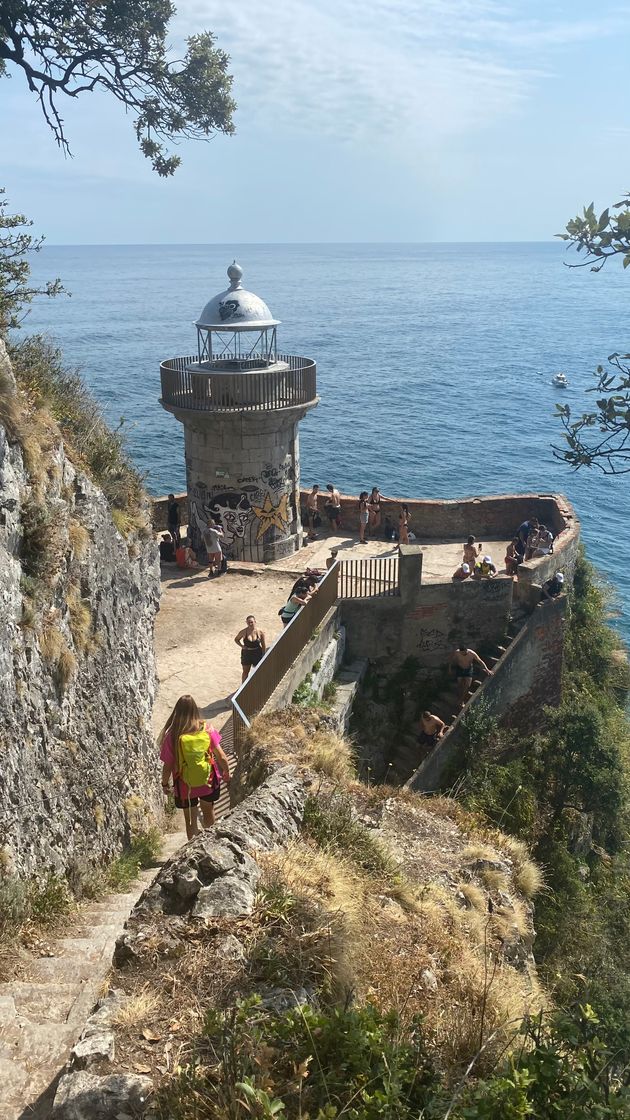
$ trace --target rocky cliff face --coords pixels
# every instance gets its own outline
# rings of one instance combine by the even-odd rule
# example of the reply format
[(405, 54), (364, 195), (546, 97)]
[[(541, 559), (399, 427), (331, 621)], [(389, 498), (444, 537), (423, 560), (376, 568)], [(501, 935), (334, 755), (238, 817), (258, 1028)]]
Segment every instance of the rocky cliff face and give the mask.
[(71, 463), (54, 420), (39, 411), (29, 429), (29, 414), (15, 394), (15, 384), (5, 350), (0, 342), (0, 385), (4, 418), (21, 413), (21, 437), (9, 421), (0, 426), (0, 856), (0, 874), (66, 874), (78, 884), (86, 868), (118, 853), (123, 840), (142, 828), (158, 805), (159, 778), (150, 720), (154, 689), (153, 629), (159, 594), (159, 569), (151, 534), (141, 527), (123, 537), (117, 529), (104, 496), (83, 471)]

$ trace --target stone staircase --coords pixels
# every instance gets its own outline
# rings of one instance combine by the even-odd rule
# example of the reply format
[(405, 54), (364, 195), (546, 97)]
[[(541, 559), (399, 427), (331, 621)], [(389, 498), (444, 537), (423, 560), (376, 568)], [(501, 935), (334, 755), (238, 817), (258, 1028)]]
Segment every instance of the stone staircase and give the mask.
[[(84, 1026), (86, 1019), (103, 993), (111, 967), (115, 944), (137, 900), (154, 879), (160, 868), (186, 841), (182, 818), (178, 813), (179, 831), (165, 834), (159, 862), (141, 873), (128, 892), (115, 894), (81, 908), (70, 935), (50, 940), (44, 955), (29, 962), (27, 976), (0, 985), (0, 1120), (46, 1120), (50, 1116), (57, 1080)], [(223, 744), (233, 769), (234, 763), (231, 719), (221, 728)], [(230, 809), (228, 789), (224, 786), (215, 810), (217, 818), (224, 816)]]
[[(402, 736), (398, 741), (390, 762), (390, 766), (386, 780), (394, 784), (404, 784), (416, 770), (428, 753), (427, 748), (418, 743), (419, 730), (415, 726), (412, 731)], [(462, 710), (458, 705), (455, 679), (453, 677), (428, 705), (430, 711), (444, 721), (447, 726), (446, 734)], [(483, 658), (490, 668), (494, 667), (521, 626), (526, 613), (520, 612), (517, 617), (511, 616), (506, 645), (495, 647), (492, 655)], [(469, 700), (475, 695), (486, 677), (482, 670), (476, 667)]]

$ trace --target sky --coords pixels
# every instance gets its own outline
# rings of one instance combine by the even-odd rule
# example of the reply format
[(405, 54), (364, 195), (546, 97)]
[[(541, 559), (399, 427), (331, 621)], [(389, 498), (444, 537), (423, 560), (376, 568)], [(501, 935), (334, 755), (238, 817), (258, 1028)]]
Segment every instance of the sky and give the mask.
[(0, 81), (0, 183), (5, 185), (12, 209), (27, 213), (50, 244), (130, 243), (504, 241), (550, 240), (583, 205), (593, 200), (603, 208), (630, 188), (630, 86), (627, 63), (630, 40), (630, 3), (542, 0), (240, 0), (219, 4), (206, 0), (178, 0), (172, 31), (172, 46), (190, 34), (209, 28), (230, 55), (237, 109), (235, 136), (181, 144), (182, 165), (171, 181), (158, 178), (138, 150), (131, 120), (116, 101), (92, 93), (62, 106), (74, 158), (63, 159), (19, 70)]

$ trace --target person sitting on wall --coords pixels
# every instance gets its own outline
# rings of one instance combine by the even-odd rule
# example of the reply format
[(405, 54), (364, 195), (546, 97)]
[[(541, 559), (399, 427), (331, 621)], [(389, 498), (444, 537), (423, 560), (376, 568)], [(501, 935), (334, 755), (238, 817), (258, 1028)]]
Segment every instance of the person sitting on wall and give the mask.
[(478, 558), (482, 551), (482, 543), (477, 544), (476, 539), (474, 535), (470, 535), (463, 547), (463, 561), (468, 564), (471, 569), (473, 569)]
[(462, 562), (452, 575), (452, 581), (463, 581), (471, 577), (471, 569), (469, 564), (465, 562)]
[(542, 599), (552, 599), (558, 597), (563, 591), (565, 578), (562, 572), (558, 571), (542, 585)]
[(492, 560), (491, 555), (485, 555), (482, 559), (476, 561), (474, 569), (474, 579), (487, 579), (494, 578), (497, 574), (497, 569)]
[(518, 567), (523, 558), (523, 553), (519, 550), (520, 540), (516, 538), (508, 544), (505, 557), (505, 565), (506, 573), (510, 576), (517, 576), (518, 572)]
[(449, 665), (450, 671), (455, 673), (457, 692), (457, 699), (460, 709), (464, 706), (468, 699), (471, 690), (473, 678), (473, 668), (475, 663), (479, 664), (489, 676), (492, 671), (473, 649), (469, 649), (464, 645), (460, 645), (452, 655)]
[(167, 529), (171, 536), (175, 549), (177, 549), (181, 543), (180, 524), (180, 514), (179, 505), (173, 494), (169, 494), (167, 499), (168, 503), (167, 508)]
[(184, 538), (176, 550), (175, 555), (177, 566), (181, 569), (193, 569), (198, 567), (196, 555), (189, 543), (188, 538)]
[(160, 563), (171, 564), (176, 562), (176, 557), (175, 550), (172, 538), (169, 533), (162, 534), (159, 546)]
[(332, 483), (327, 483), (326, 488), (329, 494), (325, 504), (325, 510), (329, 520), (330, 529), (340, 531), (342, 527), (341, 522), (341, 498), (339, 492)]
[(530, 558), (539, 558), (543, 556), (550, 555), (553, 551), (553, 545), (554, 537), (550, 530), (544, 525), (540, 525), (535, 541), (532, 547), (532, 554)]
[(338, 548), (331, 548), (329, 557), (326, 560), (326, 569), (329, 571), (337, 560), (338, 554)]
[(420, 731), (418, 741), (419, 745), (429, 749), (433, 748), (444, 734), (446, 730), (446, 723), (434, 714), (426, 710), (422, 713), (419, 725)]

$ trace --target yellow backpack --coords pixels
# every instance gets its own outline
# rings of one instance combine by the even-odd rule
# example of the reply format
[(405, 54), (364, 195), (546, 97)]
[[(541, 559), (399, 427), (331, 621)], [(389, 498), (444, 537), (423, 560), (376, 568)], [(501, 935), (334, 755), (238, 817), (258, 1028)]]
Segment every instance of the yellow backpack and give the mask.
[(189, 789), (209, 785), (213, 773), (211, 743), (209, 732), (205, 725), (197, 731), (186, 733), (180, 736), (178, 748), (178, 777), (187, 785)]

